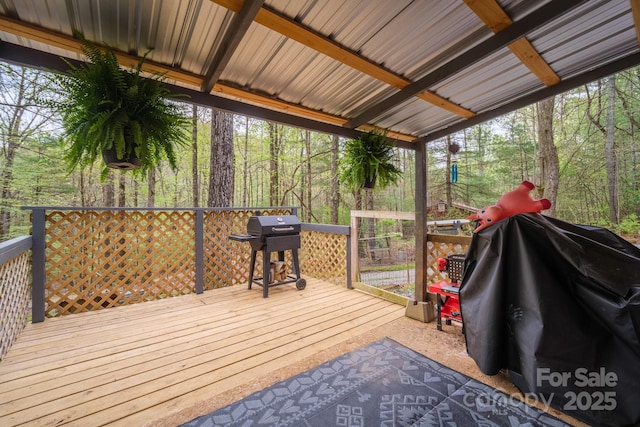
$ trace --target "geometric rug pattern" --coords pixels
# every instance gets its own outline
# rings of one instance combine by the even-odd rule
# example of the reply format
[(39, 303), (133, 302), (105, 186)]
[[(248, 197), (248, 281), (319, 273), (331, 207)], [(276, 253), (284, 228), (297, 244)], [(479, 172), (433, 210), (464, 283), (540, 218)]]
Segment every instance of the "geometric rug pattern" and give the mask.
[(563, 422), (549, 414), (509, 396), (502, 392), (444, 366), (388, 338), (384, 338), (251, 395), (239, 401), (182, 425), (188, 427), (240, 426), (245, 427), (255, 426), (386, 427), (411, 426), (567, 426)]

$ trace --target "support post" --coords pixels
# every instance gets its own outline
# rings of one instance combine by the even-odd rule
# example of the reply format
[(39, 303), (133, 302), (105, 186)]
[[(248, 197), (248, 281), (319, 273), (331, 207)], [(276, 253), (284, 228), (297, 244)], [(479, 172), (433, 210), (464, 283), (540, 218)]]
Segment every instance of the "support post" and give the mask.
[(351, 211), (350, 224), (350, 252), (351, 262), (350, 277), (351, 283), (359, 281), (359, 269), (358, 246), (358, 238), (359, 234), (358, 225), (358, 218)]
[[(346, 248), (347, 268), (346, 272), (347, 276), (347, 289), (353, 289), (352, 272), (352, 252), (351, 241), (353, 237), (349, 233), (346, 236)], [(357, 249), (356, 252), (357, 255)]]
[(204, 291), (204, 210), (197, 209), (195, 213), (195, 269), (196, 267), (195, 276), (195, 288), (196, 294), (202, 294)]
[(429, 300), (427, 292), (427, 270), (428, 262), (427, 237), (427, 173), (426, 150), (426, 143), (418, 142), (415, 148), (415, 259), (415, 299), (408, 301), (407, 305), (406, 316), (424, 322), (432, 321), (435, 316), (433, 307), (433, 303)]
[(32, 323), (44, 322), (45, 316), (45, 288), (46, 280), (45, 265), (46, 261), (45, 254), (45, 235), (46, 231), (45, 226), (45, 208), (33, 208), (32, 213)]

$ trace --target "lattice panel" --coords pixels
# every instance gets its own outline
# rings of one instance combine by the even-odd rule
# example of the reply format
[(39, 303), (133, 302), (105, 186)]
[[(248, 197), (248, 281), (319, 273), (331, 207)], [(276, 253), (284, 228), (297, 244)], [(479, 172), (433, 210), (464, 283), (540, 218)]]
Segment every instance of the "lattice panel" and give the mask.
[(129, 304), (195, 292), (195, 251), (194, 212), (178, 211), (52, 211), (46, 215), (46, 270), (47, 280), (45, 299), (47, 316), (54, 316)]
[(462, 243), (457, 243), (437, 241), (436, 235), (432, 235), (427, 242), (428, 254), (427, 281), (428, 283), (432, 283), (443, 280), (447, 278), (446, 272), (440, 272), (437, 268), (437, 258), (446, 258), (452, 254), (464, 254), (468, 251), (469, 245), (471, 239), (469, 239), (469, 243), (464, 244)]
[(301, 233), (302, 246), (300, 252), (300, 256), (301, 270), (303, 274), (316, 278), (322, 279), (340, 285), (346, 285), (347, 279), (347, 240), (346, 235), (331, 234), (311, 231), (305, 231)]
[(28, 321), (29, 309), (29, 305), (31, 298), (30, 267), (30, 252), (27, 251), (0, 266), (0, 359), (1, 361)]
[[(238, 242), (229, 240), (229, 234), (246, 234), (248, 219), (256, 213), (252, 210), (229, 210), (204, 212), (204, 245), (205, 249), (204, 262), (204, 289), (213, 289), (248, 282), (251, 250), (249, 243)], [(292, 211), (283, 209), (262, 210), (262, 215), (289, 215)], [(256, 276), (262, 276), (262, 254), (258, 252), (256, 262)], [(285, 255), (288, 271), (292, 271), (291, 264), (291, 251), (286, 251)], [(276, 254), (272, 254), (275, 260)]]

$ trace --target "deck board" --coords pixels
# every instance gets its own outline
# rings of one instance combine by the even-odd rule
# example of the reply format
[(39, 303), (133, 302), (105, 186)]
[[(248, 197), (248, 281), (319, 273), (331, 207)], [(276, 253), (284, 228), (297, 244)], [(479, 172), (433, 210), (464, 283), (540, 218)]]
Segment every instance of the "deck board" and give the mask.
[(249, 382), (254, 378), (282, 368), (331, 346), (346, 341), (356, 333), (362, 333), (403, 317), (405, 311), (403, 307), (364, 293), (308, 278), (306, 290), (300, 291), (288, 285), (272, 288), (268, 299), (262, 298), (261, 288), (249, 290), (242, 286), (212, 290), (200, 295), (192, 295), (51, 319), (39, 324), (28, 325), (0, 365), (0, 425), (114, 425), (144, 425), (156, 417), (179, 411), (200, 399), (227, 391)]

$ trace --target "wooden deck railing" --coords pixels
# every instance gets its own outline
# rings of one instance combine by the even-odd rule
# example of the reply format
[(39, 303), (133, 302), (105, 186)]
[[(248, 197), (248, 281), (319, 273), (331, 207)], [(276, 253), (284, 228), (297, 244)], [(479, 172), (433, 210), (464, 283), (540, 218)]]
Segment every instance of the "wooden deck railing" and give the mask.
[(32, 242), (31, 236), (22, 236), (0, 243), (0, 361), (28, 322), (31, 297), (30, 251)]
[[(454, 254), (465, 254), (468, 250), (472, 238), (470, 236), (439, 234), (433, 234), (429, 233), (427, 236), (428, 264), (426, 270), (427, 283), (431, 283), (445, 279), (445, 274), (437, 270), (437, 259), (441, 257), (445, 258), (449, 255)], [(399, 221), (415, 221), (415, 212), (377, 211), (351, 211), (351, 235), (358, 236), (358, 218), (389, 219)], [(351, 241), (351, 277), (353, 282), (360, 281), (359, 267), (358, 242), (355, 237)], [(430, 225), (433, 229), (437, 229), (435, 220)]]
[[(295, 207), (261, 208), (208, 208), (186, 209), (74, 208), (29, 207), (32, 211), (34, 246), (34, 291), (33, 322), (41, 321), (45, 318), (159, 299), (244, 283), (249, 280), (250, 246), (228, 239), (231, 233), (245, 233), (249, 217), (259, 210), (263, 215), (296, 214)], [(348, 267), (349, 227), (303, 224), (302, 247), (299, 255), (302, 272), (306, 275), (341, 284), (349, 284)], [(291, 268), (290, 254), (287, 250), (285, 260)], [(262, 261), (258, 251), (258, 266)]]
[(427, 234), (427, 247), (429, 252), (428, 256), (427, 281), (433, 283), (444, 279), (446, 274), (437, 270), (437, 259), (446, 257), (453, 254), (466, 254), (472, 239), (470, 236), (463, 236), (439, 234)]
[[(296, 207), (263, 208), (160, 209), (96, 208), (91, 209), (31, 207), (32, 213), (32, 236), (25, 236), (0, 244), (0, 317), (2, 325), (0, 354), (4, 354), (28, 320), (28, 306), (32, 306), (32, 322), (39, 322), (49, 317), (136, 303), (246, 283), (248, 279), (250, 256), (249, 245), (229, 240), (230, 233), (245, 233), (248, 218), (258, 210), (265, 214), (296, 214)], [(353, 232), (350, 227), (318, 224), (302, 224), (302, 247), (299, 253), (302, 272), (308, 276), (351, 287), (351, 278), (358, 273), (352, 270)], [(467, 251), (470, 237), (429, 234), (427, 238), (429, 256), (428, 281), (439, 280), (441, 276), (435, 267), (437, 258)], [(290, 255), (287, 250), (287, 260), (291, 269)], [(261, 263), (259, 251), (257, 262)]]

